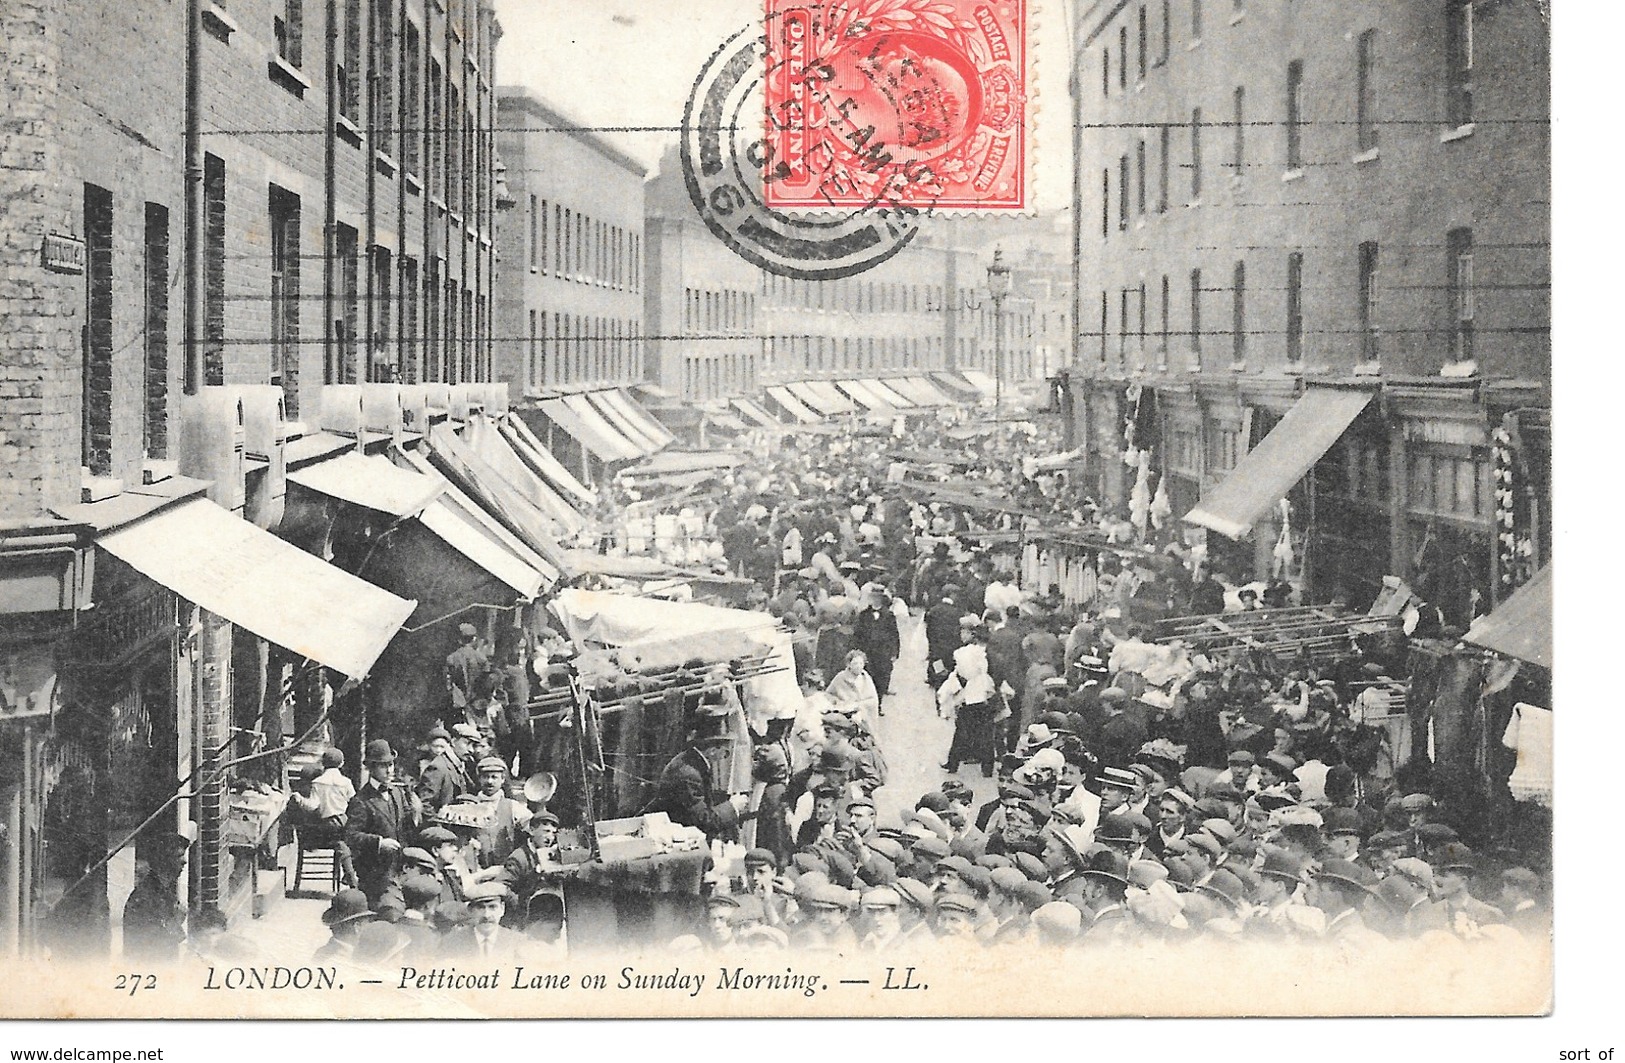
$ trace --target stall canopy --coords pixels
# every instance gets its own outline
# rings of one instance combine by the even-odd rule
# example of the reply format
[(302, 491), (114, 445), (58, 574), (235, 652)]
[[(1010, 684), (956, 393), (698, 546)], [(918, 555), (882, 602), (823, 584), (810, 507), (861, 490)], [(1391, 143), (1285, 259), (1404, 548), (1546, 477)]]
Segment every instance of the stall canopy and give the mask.
[(887, 382), (879, 380), (869, 380), (865, 382), (872, 393), (895, 409), (900, 410), (906, 410), (913, 409), (917, 404), (899, 390), (892, 387)]
[[(426, 509), (420, 520), (435, 534), (474, 563), (524, 596), (531, 597), (542, 582), (553, 582), (561, 575), (559, 566), (535, 551), (477, 503), (452, 484), (446, 483), (442, 495)], [(398, 450), (394, 455), (396, 463), (440, 480), (444, 480), (422, 453)], [(485, 544), (475, 544), (462, 533), (465, 526), (476, 531), (485, 539)], [(490, 554), (491, 547), (500, 552), (500, 556)]]
[(548, 517), (555, 521), (562, 532), (573, 533), (585, 526), (586, 521), (576, 508), (530, 469), (491, 420), (482, 416), (471, 417), (465, 429), (465, 440), (472, 452), (499, 474), (507, 484)]
[(1492, 651), (1549, 669), (1552, 661), (1552, 568), (1548, 564), (1490, 613), (1474, 621), (1465, 636), (1465, 641)]
[(766, 651), (769, 672), (745, 681), (746, 708), (751, 717), (793, 718), (804, 701), (797, 683), (790, 637), (774, 617), (762, 612), (572, 588), (561, 591), (551, 604), (571, 638), (581, 646), (595, 645), (619, 648), (623, 661), (633, 659), (645, 668), (669, 666), (693, 659), (725, 660), (743, 640)]
[(435, 468), (473, 499), (532, 550), (547, 560), (555, 570), (562, 568), (562, 556), (558, 547), (555, 529), (546, 515), (510, 485), (493, 469), (475, 454), (445, 424), (433, 426), (428, 438), (429, 457)]
[(897, 409), (873, 389), (869, 380), (842, 380), (838, 384), (839, 389), (864, 409), (870, 412), (889, 415)]
[(1236, 540), (1242, 537), (1314, 466), (1374, 398), (1371, 391), (1310, 387), (1255, 449), (1242, 456), (1234, 469), (1183, 518), (1185, 522), (1202, 526)]
[(791, 394), (805, 405), (823, 416), (831, 416), (853, 412), (857, 408), (856, 404), (827, 381), (796, 381), (788, 385)]
[(779, 422), (752, 400), (741, 397), (737, 397), (730, 400), (731, 405), (748, 421), (762, 427), (779, 427)]
[(524, 461), (545, 480), (568, 498), (590, 507), (596, 503), (596, 495), (568, 471), (535, 436), (520, 418), (510, 413), (498, 422), (499, 431)]
[(378, 588), (291, 545), (207, 500), (192, 500), (99, 538), (98, 546), (189, 601), (266, 640), (352, 678), (362, 678), (418, 604)]
[(594, 393), (594, 399), (616, 410), (639, 432), (653, 440), (656, 449), (669, 445), (676, 440), (670, 431), (650, 414), (623, 389), (616, 388)]
[(722, 470), (735, 468), (745, 463), (746, 459), (744, 455), (731, 451), (703, 451), (697, 452), (670, 451), (654, 455), (642, 462), (621, 471), (620, 475), (627, 477), (648, 478), (705, 470)]
[(352, 451), (287, 473), (288, 482), (332, 498), (397, 517), (415, 516), (431, 504), (444, 487), (440, 481), (409, 470), (396, 468), (384, 455), (361, 455)]
[(996, 398), (999, 390), (996, 382), (991, 375), (980, 370), (970, 369), (958, 370), (960, 376), (983, 398), (990, 400)]
[[(610, 425), (579, 396), (559, 396), (539, 400), (537, 407), (560, 429), (572, 437), (594, 456), (605, 462), (616, 462), (630, 460), (643, 456), (645, 451), (628, 440)], [(586, 405), (585, 414), (571, 403), (572, 398), (577, 404)]]
[(644, 454), (652, 453), (665, 444), (656, 436), (643, 430), (620, 408), (607, 399), (610, 392), (600, 391), (585, 393), (579, 397), (585, 399), (587, 405), (622, 436), (638, 448)]
[(884, 380), (885, 384), (915, 404), (922, 407), (935, 407), (949, 404), (952, 400), (935, 387), (925, 377), (897, 377)]
[(977, 402), (982, 396), (980, 390), (957, 373), (949, 371), (935, 371), (930, 376), (933, 385), (941, 389), (952, 398), (955, 404), (966, 402)]
[(817, 423), (821, 418), (820, 414), (798, 398), (785, 386), (773, 386), (766, 389), (767, 395), (797, 421), (803, 424)]

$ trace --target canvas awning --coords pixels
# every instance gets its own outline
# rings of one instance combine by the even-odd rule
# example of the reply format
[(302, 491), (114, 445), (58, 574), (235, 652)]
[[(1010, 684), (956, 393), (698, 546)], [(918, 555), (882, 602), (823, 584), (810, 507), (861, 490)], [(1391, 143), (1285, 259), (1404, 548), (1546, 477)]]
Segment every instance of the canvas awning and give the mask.
[[(545, 581), (555, 581), (561, 574), (560, 566), (527, 544), (454, 484), (447, 482), (443, 494), (425, 513), (432, 514), (442, 508), (467, 525), (474, 527), (488, 540), (526, 568), (541, 574)], [(483, 554), (463, 551), (453, 536), (441, 535), (444, 539), (489, 573), (518, 590), (529, 579), (514, 569), (484, 565)], [(425, 454), (415, 451), (396, 451), (393, 456), (396, 464), (444, 480)]]
[(556, 572), (563, 565), (556, 533), (556, 524), (532, 502), (525, 498), (477, 455), (445, 424), (432, 427), (427, 441), (429, 456), (435, 468), (482, 506), (486, 511), (535, 552), (547, 560)]
[(527, 600), (534, 598), (547, 578), (543, 573), (526, 564), (490, 536), (487, 530), (459, 514), (459, 506), (438, 499), (420, 515), (419, 520), (436, 537), (476, 566), (510, 588), (519, 596)]
[(798, 398), (785, 386), (773, 386), (766, 389), (767, 395), (796, 420), (804, 425), (818, 422), (821, 418), (819, 413)]
[(422, 512), (442, 491), (442, 483), (413, 471), (396, 468), (384, 455), (363, 455), (350, 451), (287, 473), (287, 480), (299, 486), (332, 498), (397, 517), (410, 517)]
[(599, 391), (585, 393), (579, 397), (585, 399), (587, 405), (622, 436), (638, 448), (641, 454), (648, 454), (660, 449), (661, 444), (654, 437), (642, 431), (617, 407), (606, 398), (608, 392)]
[(914, 376), (891, 378), (884, 382), (893, 389), (919, 406), (930, 407), (949, 405), (953, 400), (937, 388), (926, 377)]
[[(569, 435), (596, 457), (606, 462), (631, 460), (643, 456), (643, 449), (633, 444), (611, 426), (579, 396), (543, 398), (536, 406), (560, 429)], [(585, 407), (585, 413), (567, 400), (577, 399), (577, 404)]]
[(511, 413), (498, 422), (499, 431), (524, 461), (545, 480), (568, 498), (572, 498), (590, 507), (596, 503), (596, 495), (566, 469), (536, 437), (522, 419)]
[(1256, 448), (1242, 456), (1228, 476), (1202, 498), (1183, 519), (1237, 540), (1242, 537), (1314, 466), (1372, 400), (1374, 392), (1311, 386)]
[(365, 675), (418, 603), (395, 596), (291, 545), (207, 500), (192, 500), (100, 537), (98, 546), (185, 599), (270, 642), (357, 680)]
[(744, 464), (746, 460), (744, 455), (731, 451), (666, 451), (620, 471), (620, 476), (631, 478), (658, 477), (702, 470), (721, 469), (732, 469)]
[(867, 411), (887, 415), (894, 413), (896, 407), (884, 400), (871, 385), (870, 380), (842, 380), (838, 384), (839, 389)]
[(465, 440), (472, 452), (499, 474), (507, 484), (567, 532), (575, 532), (585, 526), (586, 520), (576, 508), (530, 469), (491, 420), (483, 416), (472, 417), (465, 430)]
[(963, 369), (958, 372), (983, 398), (992, 399), (997, 397), (999, 389), (996, 381), (991, 375), (980, 370), (970, 369)]
[(1550, 669), (1552, 660), (1552, 567), (1548, 564), (1487, 615), (1476, 619), (1464, 637), (1465, 641), (1500, 654)]
[(852, 412), (857, 406), (852, 400), (838, 391), (829, 382), (797, 381), (787, 385), (792, 395), (822, 416), (832, 416)]
[(781, 427), (780, 423), (757, 404), (748, 398), (737, 397), (730, 400), (730, 404), (744, 416), (746, 420), (752, 422), (761, 427)]
[(890, 386), (888, 382), (872, 379), (866, 382), (873, 393), (896, 410), (911, 410), (917, 405), (910, 398), (897, 389)]
[(618, 411), (624, 419), (639, 432), (653, 441), (655, 450), (676, 441), (672, 433), (623, 389), (616, 388), (593, 393), (595, 399)]
[(966, 402), (974, 402), (980, 399), (981, 395), (980, 391), (953, 371), (935, 371), (930, 376), (931, 383), (950, 396), (955, 404)]

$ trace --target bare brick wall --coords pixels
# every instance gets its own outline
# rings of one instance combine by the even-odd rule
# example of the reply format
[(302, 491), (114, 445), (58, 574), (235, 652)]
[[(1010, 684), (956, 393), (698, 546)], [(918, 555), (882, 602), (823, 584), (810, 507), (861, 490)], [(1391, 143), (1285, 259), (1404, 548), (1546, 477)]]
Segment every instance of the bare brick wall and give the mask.
[(79, 443), (77, 353), (81, 278), (45, 272), (40, 263), (43, 238), (78, 214), (77, 189), (59, 180), (61, 123), (57, 108), (62, 41), (56, 25), (59, 8), (67, 0), (8, 0), (0, 6), (0, 317), (6, 324), (0, 335), (0, 520), (41, 517), (46, 507), (75, 501), (78, 488)]

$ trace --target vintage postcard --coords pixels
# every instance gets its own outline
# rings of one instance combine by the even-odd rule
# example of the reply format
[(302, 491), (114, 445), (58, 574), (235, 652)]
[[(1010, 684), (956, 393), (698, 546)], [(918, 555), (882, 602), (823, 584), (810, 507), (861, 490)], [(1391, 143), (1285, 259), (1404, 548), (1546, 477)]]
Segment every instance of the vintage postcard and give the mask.
[(7, 0), (0, 27), (0, 947), (4, 1018), (446, 1018), (1236, 1016), (1539, 1016), (1553, 1009), (1553, 586), (1550, 10), (1538, 0), (599, 0)]

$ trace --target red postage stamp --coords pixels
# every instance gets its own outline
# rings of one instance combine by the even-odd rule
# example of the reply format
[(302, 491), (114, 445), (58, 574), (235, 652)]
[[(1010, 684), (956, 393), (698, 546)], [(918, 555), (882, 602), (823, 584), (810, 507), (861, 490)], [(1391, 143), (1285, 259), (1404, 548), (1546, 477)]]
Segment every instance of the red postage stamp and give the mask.
[(860, 209), (871, 207), (1019, 210), (1027, 206), (1027, 0), (766, 0), (764, 97), (766, 102), (765, 201), (770, 207)]

